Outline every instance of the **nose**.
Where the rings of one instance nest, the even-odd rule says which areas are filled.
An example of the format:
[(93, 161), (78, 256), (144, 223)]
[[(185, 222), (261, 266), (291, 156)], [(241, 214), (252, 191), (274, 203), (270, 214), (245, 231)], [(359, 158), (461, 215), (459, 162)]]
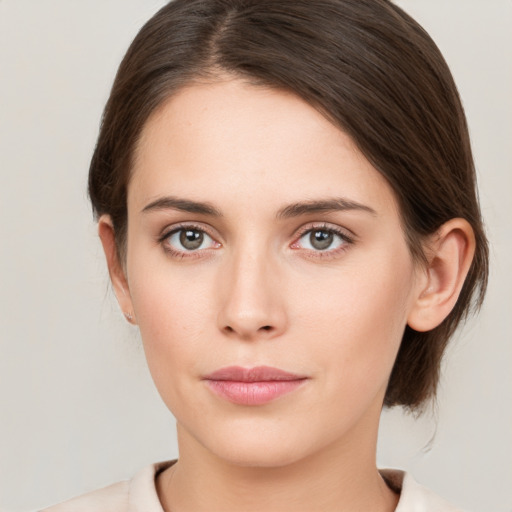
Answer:
[(287, 326), (287, 319), (282, 281), (278, 266), (265, 251), (257, 253), (235, 255), (227, 264), (218, 286), (219, 298), (218, 326), (225, 335), (247, 341), (277, 337), (285, 331)]

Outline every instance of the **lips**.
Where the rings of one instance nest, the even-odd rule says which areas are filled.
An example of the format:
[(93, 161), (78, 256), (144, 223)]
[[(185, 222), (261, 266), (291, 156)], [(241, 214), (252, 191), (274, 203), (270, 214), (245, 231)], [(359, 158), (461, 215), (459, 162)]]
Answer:
[(204, 380), (211, 391), (218, 396), (238, 405), (263, 405), (291, 392), (302, 386), (307, 380), (306, 376), (290, 373), (277, 368), (265, 366), (250, 368), (234, 367), (220, 369), (206, 376)]

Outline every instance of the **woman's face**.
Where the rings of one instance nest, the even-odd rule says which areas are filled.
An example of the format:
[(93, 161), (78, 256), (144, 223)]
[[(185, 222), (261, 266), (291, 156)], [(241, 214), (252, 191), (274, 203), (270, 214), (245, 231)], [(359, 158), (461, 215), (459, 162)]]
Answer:
[(290, 93), (253, 86), (236, 79), (211, 84), (193, 85), (174, 95), (147, 123), (140, 140), (128, 193), (127, 282), (135, 319), (140, 328), (149, 367), (160, 394), (177, 419), (181, 450), (197, 450), (241, 465), (276, 466), (291, 463), (327, 449), (359, 452), (365, 445), (372, 452), (386, 386), (407, 320), (417, 294), (416, 268), (407, 247), (394, 196), (388, 184), (355, 147), (352, 140), (306, 103)]

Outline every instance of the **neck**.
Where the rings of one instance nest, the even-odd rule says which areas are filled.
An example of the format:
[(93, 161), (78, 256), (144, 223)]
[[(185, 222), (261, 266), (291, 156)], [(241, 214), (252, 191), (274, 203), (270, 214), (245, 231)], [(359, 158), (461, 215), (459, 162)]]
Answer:
[(327, 446), (322, 451), (288, 464), (276, 467), (244, 467), (219, 458), (191, 439), (188, 433), (178, 426), (180, 453), (179, 461), (160, 476), (157, 482), (157, 489), (165, 512), (216, 511), (228, 512), (243, 510), (249, 512), (265, 510), (277, 512), (322, 510), (326, 512), (343, 510), (347, 512), (370, 510), (377, 512), (392, 512), (396, 507), (399, 497), (389, 489), (378, 473), (375, 460), (376, 444), (376, 431), (373, 444), (364, 443), (365, 450), (361, 451), (361, 444), (352, 439), (347, 442)]

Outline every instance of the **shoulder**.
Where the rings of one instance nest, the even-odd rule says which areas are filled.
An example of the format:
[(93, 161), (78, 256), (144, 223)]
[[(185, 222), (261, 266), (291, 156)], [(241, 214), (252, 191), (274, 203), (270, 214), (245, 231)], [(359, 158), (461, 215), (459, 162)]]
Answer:
[(415, 481), (411, 475), (402, 471), (393, 469), (385, 469), (379, 471), (390, 488), (400, 493), (400, 497), (398, 505), (395, 512), (423, 512), (427, 510), (430, 512), (463, 512), (461, 509), (456, 507)]
[(140, 471), (130, 480), (122, 481), (53, 506), (41, 510), (40, 512), (89, 512), (93, 510), (97, 512), (163, 512), (155, 486), (155, 477), (162, 471), (174, 463), (176, 461), (168, 461), (147, 466)]
[(94, 510), (100, 512), (123, 512), (128, 510), (129, 481), (122, 481), (101, 489), (94, 491), (42, 510), (41, 512), (84, 512)]

